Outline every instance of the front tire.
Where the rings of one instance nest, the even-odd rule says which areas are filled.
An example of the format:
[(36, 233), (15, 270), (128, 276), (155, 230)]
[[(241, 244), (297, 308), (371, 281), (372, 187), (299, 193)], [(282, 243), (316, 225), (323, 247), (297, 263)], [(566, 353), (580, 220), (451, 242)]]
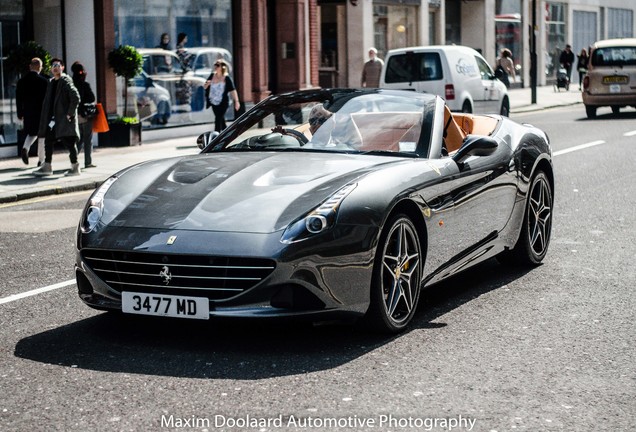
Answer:
[(539, 171), (534, 177), (530, 187), (520, 235), (514, 248), (504, 252), (496, 257), (504, 264), (525, 265), (538, 265), (546, 255), (551, 237), (553, 194), (551, 185), (544, 171)]
[(409, 218), (403, 214), (398, 214), (390, 219), (386, 229), (382, 233), (378, 246), (374, 263), (373, 276), (370, 295), (370, 305), (365, 318), (368, 325), (376, 330), (386, 333), (396, 333), (401, 331), (408, 325), (416, 311), (420, 293), (420, 284), (423, 268), (423, 260), (421, 244), (416, 228)]

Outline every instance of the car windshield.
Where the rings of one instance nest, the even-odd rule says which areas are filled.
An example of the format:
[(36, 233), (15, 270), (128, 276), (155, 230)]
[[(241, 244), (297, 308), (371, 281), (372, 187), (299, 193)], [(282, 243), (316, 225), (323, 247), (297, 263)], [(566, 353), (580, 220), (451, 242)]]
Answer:
[(636, 66), (636, 47), (622, 47), (618, 46), (614, 47), (599, 48), (594, 50), (591, 61), (593, 66)]
[(374, 90), (341, 90), (297, 92), (287, 95), (273, 96), (258, 105), (224, 132), (207, 151), (315, 151), (414, 155), (421, 154), (421, 146), (428, 146), (432, 119), (431, 113), (435, 98), (430, 95)]

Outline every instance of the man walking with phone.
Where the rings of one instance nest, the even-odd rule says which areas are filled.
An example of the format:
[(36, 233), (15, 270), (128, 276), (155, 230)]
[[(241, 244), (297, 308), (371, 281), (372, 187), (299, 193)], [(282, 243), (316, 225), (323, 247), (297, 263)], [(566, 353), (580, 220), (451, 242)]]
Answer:
[(49, 81), (42, 108), (40, 121), (39, 136), (45, 138), (45, 163), (38, 169), (32, 173), (37, 176), (52, 176), (52, 159), (55, 142), (62, 142), (69, 151), (69, 156), (72, 168), (64, 174), (68, 176), (75, 176), (81, 173), (78, 161), (76, 144), (79, 139), (79, 129), (77, 115), (77, 110), (80, 100), (80, 95), (73, 83), (73, 79), (64, 73), (64, 62), (58, 58), (53, 58), (52, 63), (53, 78)]

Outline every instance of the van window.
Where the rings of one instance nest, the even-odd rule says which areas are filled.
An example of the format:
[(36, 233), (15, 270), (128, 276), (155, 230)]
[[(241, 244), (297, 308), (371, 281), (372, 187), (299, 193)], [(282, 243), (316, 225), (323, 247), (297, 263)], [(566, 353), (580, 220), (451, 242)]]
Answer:
[(389, 58), (386, 70), (385, 83), (397, 83), (419, 81), (441, 80), (444, 77), (439, 53), (425, 53), (405, 52), (407, 53), (394, 55)]
[(591, 61), (592, 65), (597, 66), (626, 66), (624, 65), (636, 66), (636, 47), (609, 47), (605, 48), (599, 48), (594, 51)]

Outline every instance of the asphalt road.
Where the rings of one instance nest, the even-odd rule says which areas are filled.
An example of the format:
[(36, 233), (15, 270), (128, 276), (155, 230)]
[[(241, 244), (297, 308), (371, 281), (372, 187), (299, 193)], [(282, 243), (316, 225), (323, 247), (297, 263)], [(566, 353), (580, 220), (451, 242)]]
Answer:
[[(552, 243), (543, 265), (529, 270), (507, 268), (492, 260), (428, 291), (409, 331), (393, 338), (377, 336), (350, 325), (309, 326), (286, 322), (243, 322), (219, 320), (204, 323), (131, 317), (94, 311), (80, 303), (73, 280), (75, 226), (88, 193), (73, 194), (0, 208), (0, 431), (60, 430), (69, 431), (101, 430), (354, 431), (446, 430), (500, 431), (636, 431), (636, 302), (633, 293), (636, 277), (632, 261), (635, 255), (636, 191), (636, 111), (627, 110), (616, 119), (601, 109), (597, 121), (586, 120), (582, 106), (512, 116), (517, 121), (531, 123), (546, 130), (553, 143), (556, 174), (555, 208)], [(52, 285), (56, 288), (22, 298), (10, 297)]]

